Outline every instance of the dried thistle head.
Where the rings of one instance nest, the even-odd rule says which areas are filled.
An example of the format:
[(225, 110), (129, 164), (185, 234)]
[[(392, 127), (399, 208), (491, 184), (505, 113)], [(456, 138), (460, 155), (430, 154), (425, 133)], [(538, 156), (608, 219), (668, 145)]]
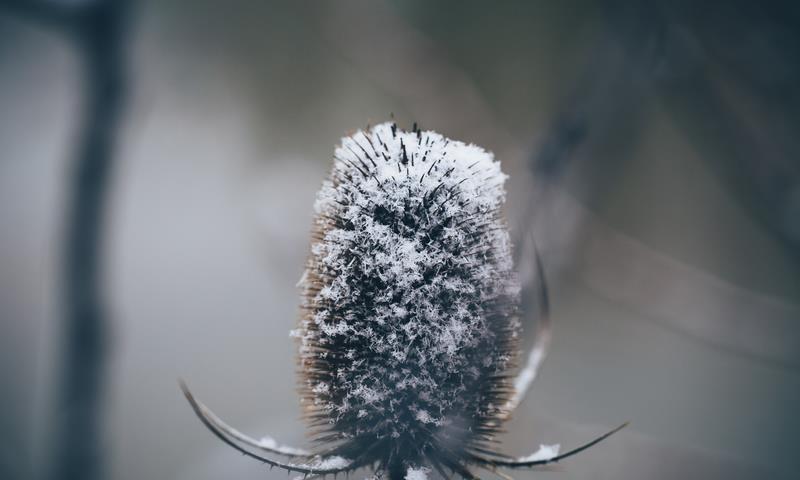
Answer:
[[(317, 195), (311, 252), (301, 286), (303, 290), (302, 319), (293, 335), (299, 338), (300, 395), (316, 448), (314, 453), (258, 442), (228, 427), (183, 389), (201, 419), (216, 435), (242, 452), (273, 465), (306, 474), (340, 473), (366, 467), (394, 479), (417, 480), (433, 468), (446, 478), (448, 471), (473, 479), (469, 466), (521, 468), (554, 462), (587, 448), (612, 433), (560, 456), (556, 448), (515, 460), (495, 451), (496, 436), (526, 390), (543, 357), (549, 335), (545, 331), (517, 380), (520, 286), (513, 265), (508, 231), (502, 213), (505, 176), (491, 154), (479, 147), (447, 139), (432, 131), (402, 131), (393, 123), (384, 123), (345, 138), (336, 150), (331, 174)], [(254, 450), (306, 458), (299, 463), (281, 463), (263, 457)], [(546, 309), (546, 291), (541, 283), (542, 306)]]

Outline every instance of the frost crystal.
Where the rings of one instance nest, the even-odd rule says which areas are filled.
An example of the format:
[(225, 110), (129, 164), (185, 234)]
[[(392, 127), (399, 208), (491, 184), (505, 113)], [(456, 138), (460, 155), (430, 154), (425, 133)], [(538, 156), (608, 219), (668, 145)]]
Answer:
[(263, 436), (258, 442), (261, 447), (271, 450), (278, 451), (288, 455), (304, 456), (311, 454), (308, 451), (280, 444), (273, 438), (269, 436)]
[(548, 460), (558, 456), (560, 448), (559, 443), (554, 445), (540, 445), (539, 449), (535, 452), (527, 456), (517, 458), (517, 462), (526, 462)]
[(427, 480), (430, 469), (424, 467), (420, 468), (408, 468), (406, 472), (405, 480)]
[(479, 147), (447, 139), (435, 132), (401, 131), (393, 124), (385, 123), (342, 139), (335, 153), (332, 172), (317, 195), (315, 229), (308, 266), (303, 280), (305, 316), (299, 328), (301, 369), (305, 379), (302, 391), (304, 404), (314, 406), (309, 413), (314, 425), (327, 425), (341, 439), (362, 439), (366, 443), (385, 438), (432, 439), (437, 428), (483, 421), (496, 412), (512, 388), (506, 374), (516, 358), (518, 282), (513, 271), (508, 233), (501, 212), (506, 177), (491, 154)]
[(323, 470), (326, 469), (334, 469), (346, 467), (352, 462), (348, 459), (338, 456), (332, 456), (334, 457), (322, 458), (310, 465), (311, 468)]

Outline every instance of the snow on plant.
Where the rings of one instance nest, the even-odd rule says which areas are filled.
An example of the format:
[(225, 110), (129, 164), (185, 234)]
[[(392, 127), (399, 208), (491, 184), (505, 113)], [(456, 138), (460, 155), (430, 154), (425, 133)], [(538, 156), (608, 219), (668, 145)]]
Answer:
[[(298, 338), (302, 405), (320, 449), (315, 453), (279, 446), (274, 440), (257, 442), (226, 425), (183, 388), (203, 423), (225, 442), (244, 453), (286, 470), (309, 474), (339, 473), (366, 467), (393, 479), (424, 480), (432, 467), (445, 477), (448, 470), (466, 478), (475, 478), (468, 466), (521, 468), (558, 461), (599, 442), (617, 429), (579, 448), (558, 456), (558, 446), (515, 460), (494, 451), (494, 440), (535, 374), (544, 352), (537, 348), (516, 383), (512, 373), (518, 361), (520, 286), (514, 269), (508, 231), (502, 214), (505, 175), (491, 153), (430, 131), (402, 131), (393, 123), (384, 123), (344, 138), (335, 152), (331, 173), (317, 195), (310, 257), (301, 282), (303, 315), (299, 328), (291, 333)], [(253, 450), (301, 458), (300, 462), (284, 463), (264, 458)]]

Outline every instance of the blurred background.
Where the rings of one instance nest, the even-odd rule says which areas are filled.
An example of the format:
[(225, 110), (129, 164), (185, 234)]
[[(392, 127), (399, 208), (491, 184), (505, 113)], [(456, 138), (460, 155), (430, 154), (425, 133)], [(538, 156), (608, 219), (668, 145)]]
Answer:
[(203, 429), (180, 394), (176, 380), (185, 378), (198, 396), (231, 424), (256, 437), (267, 433), (288, 444), (307, 445), (295, 388), (295, 346), (288, 333), (297, 322), (299, 293), (295, 287), (304, 267), (314, 197), (341, 135), (394, 116), (402, 128), (413, 124), (493, 150), (509, 175), (507, 213), (518, 246), (533, 235), (542, 253), (550, 285), (554, 338), (549, 359), (502, 440), (506, 452), (526, 455), (543, 442), (574, 446), (628, 419), (633, 423), (618, 435), (561, 465), (558, 472), (513, 472), (515, 478), (602, 479), (791, 479), (800, 466), (800, 167), (800, 12), (795, 2), (616, 2), (343, 1), (339, 2), (0, 0), (0, 478), (84, 478), (139, 479), (286, 478), (231, 451)]

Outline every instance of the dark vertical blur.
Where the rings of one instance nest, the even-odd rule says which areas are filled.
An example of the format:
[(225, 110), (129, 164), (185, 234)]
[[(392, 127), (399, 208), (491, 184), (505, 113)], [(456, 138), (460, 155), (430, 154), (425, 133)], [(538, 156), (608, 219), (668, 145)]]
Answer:
[(107, 205), (114, 162), (116, 137), (121, 118), (125, 78), (125, 54), (128, 1), (112, 0), (71, 4), (59, 2), (16, 0), (4, 0), (0, 5), (6, 12), (59, 36), (73, 48), (81, 66), (82, 106), (75, 116), (79, 121), (73, 147), (69, 146), (66, 186), (67, 195), (61, 264), (62, 290), (60, 297), (62, 317), (58, 330), (63, 340), (57, 347), (55, 373), (54, 411), (46, 449), (53, 451), (45, 455), (39, 469), (48, 477), (56, 479), (103, 479), (106, 451), (103, 432), (105, 409), (107, 362), (111, 335), (104, 276)]
[(288, 336), (297, 316), (295, 283), (302, 272), (314, 197), (338, 138), (347, 131), (394, 116), (493, 150), (509, 175), (508, 214), (519, 245), (535, 236), (551, 281), (554, 338), (551, 355), (502, 442), (509, 454), (527, 454), (543, 442), (571, 446), (627, 419), (633, 423), (623, 434), (562, 465), (563, 472), (519, 472), (519, 478), (792, 478), (800, 466), (795, 435), (800, 426), (800, 212), (800, 7), (792, 1), (653, 2), (576, 0), (567, 2), (387, 1), (296, 2), (143, 0), (131, 11), (126, 2), (94, 0), (0, 0), (0, 398), (0, 478), (201, 478), (278, 476), (218, 445), (195, 421), (178, 392), (176, 378), (185, 377), (212, 408), (249, 434), (270, 434), (285, 443), (305, 443), (294, 387), (294, 346)]

